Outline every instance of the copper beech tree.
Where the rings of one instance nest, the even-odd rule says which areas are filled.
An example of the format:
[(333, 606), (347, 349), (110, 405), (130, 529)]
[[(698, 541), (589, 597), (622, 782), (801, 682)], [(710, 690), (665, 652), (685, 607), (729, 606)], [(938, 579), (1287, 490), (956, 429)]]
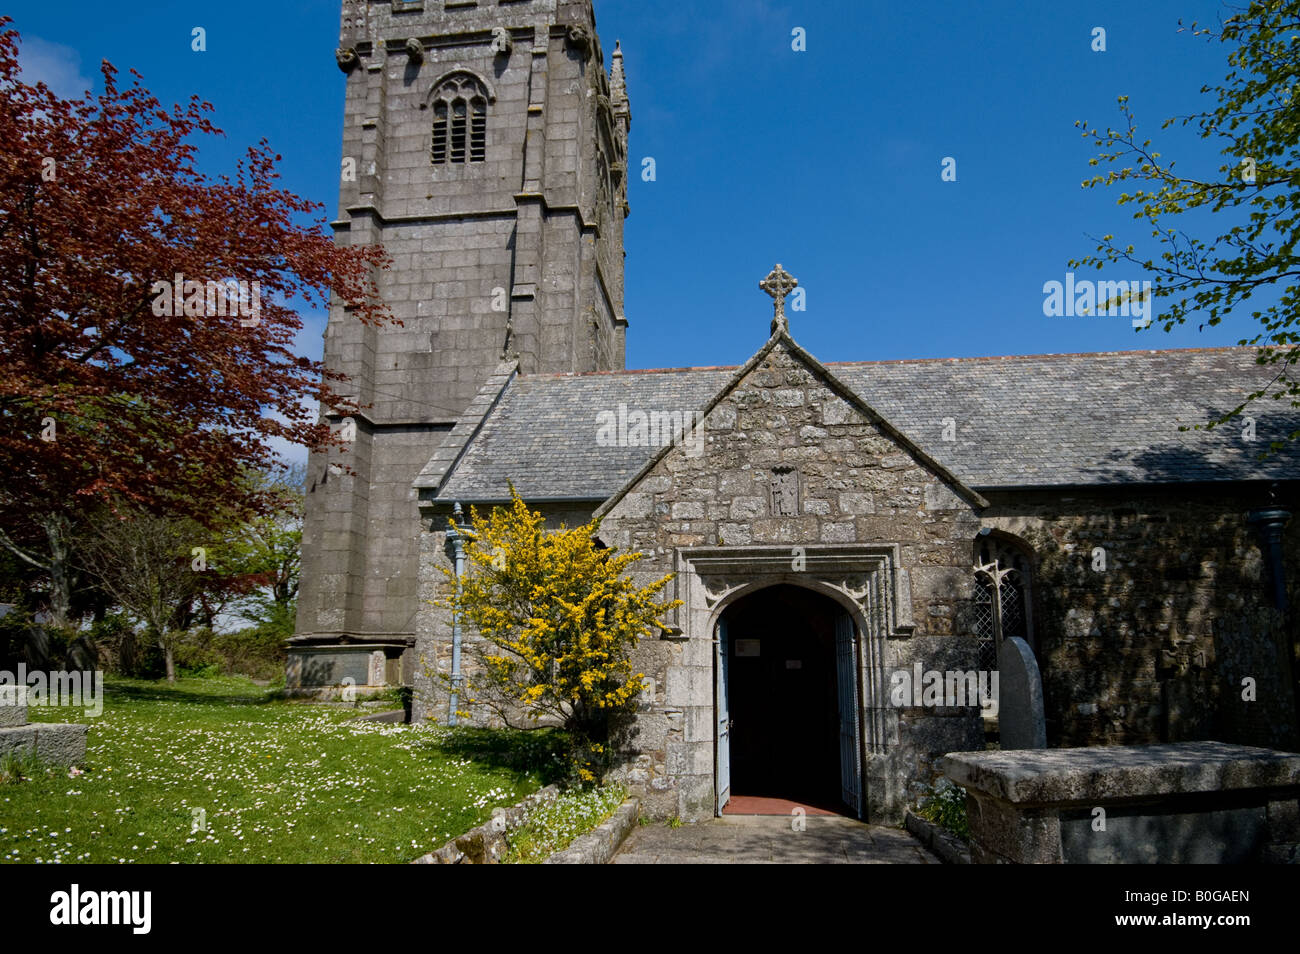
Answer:
[(124, 87), (109, 62), (102, 65), (102, 91), (65, 101), (43, 84), (21, 81), (17, 34), (2, 17), (0, 31), (0, 546), (47, 575), (52, 618), (64, 624), (71, 604), (72, 539), (80, 515), (99, 503), (206, 521), (212, 513), (259, 512), (268, 502), (249, 472), (271, 469), (275, 437), (314, 448), (342, 442), (316, 414), (316, 401), (346, 414), (357, 408), (331, 389), (344, 379), (292, 351), (301, 322), (292, 305), (324, 303), (331, 293), (362, 323), (390, 321), (375, 286), (375, 271), (389, 266), (382, 249), (338, 247), (318, 222), (302, 224), (322, 206), (277, 188), (276, 156), (265, 141), (249, 149), (231, 177), (210, 178), (195, 169), (198, 138), (222, 134), (209, 118), (213, 107), (196, 98), (167, 110), (141, 85), (139, 73)]

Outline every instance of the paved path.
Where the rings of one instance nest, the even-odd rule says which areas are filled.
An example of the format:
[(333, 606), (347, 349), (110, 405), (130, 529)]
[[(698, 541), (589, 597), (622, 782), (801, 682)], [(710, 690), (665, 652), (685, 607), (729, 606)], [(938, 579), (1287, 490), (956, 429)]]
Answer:
[(746, 863), (769, 864), (799, 863), (866, 864), (936, 864), (941, 862), (905, 830), (865, 824), (845, 817), (805, 817), (806, 831), (794, 831), (790, 816), (726, 816), (673, 829), (661, 821), (635, 827), (611, 863), (618, 864), (731, 864)]

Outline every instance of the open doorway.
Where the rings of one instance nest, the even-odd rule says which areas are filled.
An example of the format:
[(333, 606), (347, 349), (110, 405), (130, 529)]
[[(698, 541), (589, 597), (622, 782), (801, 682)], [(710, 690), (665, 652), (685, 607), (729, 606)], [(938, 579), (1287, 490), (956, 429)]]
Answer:
[(850, 615), (833, 599), (801, 587), (782, 583), (747, 595), (725, 610), (718, 624), (716, 707), (718, 730), (718, 808), (747, 813), (787, 813), (794, 807), (839, 814), (861, 815), (862, 803), (858, 674), (855, 632)]

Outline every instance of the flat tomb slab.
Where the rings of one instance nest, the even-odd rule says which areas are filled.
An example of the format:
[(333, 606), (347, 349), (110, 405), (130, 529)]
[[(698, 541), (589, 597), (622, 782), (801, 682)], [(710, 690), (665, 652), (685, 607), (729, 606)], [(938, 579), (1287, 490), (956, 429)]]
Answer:
[(948, 778), (965, 789), (1017, 805), (1052, 805), (1091, 804), (1183, 794), (1295, 788), (1300, 785), (1300, 754), (1218, 742), (1193, 742), (1134, 746), (949, 753), (936, 765)]

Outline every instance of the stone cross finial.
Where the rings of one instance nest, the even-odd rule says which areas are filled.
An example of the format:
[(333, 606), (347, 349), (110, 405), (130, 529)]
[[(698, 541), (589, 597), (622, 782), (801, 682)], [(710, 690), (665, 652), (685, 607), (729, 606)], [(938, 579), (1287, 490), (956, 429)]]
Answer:
[(772, 335), (788, 330), (788, 324), (784, 308), (785, 297), (798, 285), (797, 279), (785, 272), (781, 264), (777, 263), (771, 273), (759, 283), (759, 287), (774, 299), (774, 316), (771, 328)]

